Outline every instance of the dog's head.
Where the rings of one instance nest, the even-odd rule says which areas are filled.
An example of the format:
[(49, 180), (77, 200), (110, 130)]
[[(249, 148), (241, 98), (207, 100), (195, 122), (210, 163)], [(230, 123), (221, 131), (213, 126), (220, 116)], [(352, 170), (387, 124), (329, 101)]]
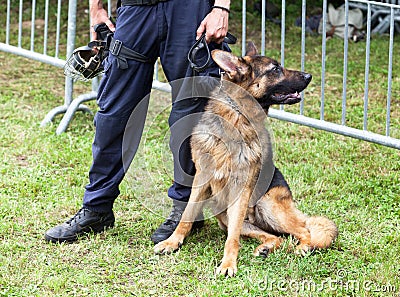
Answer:
[(300, 92), (304, 90), (308, 85), (312, 78), (311, 74), (298, 71), (285, 69), (276, 60), (263, 56), (257, 55), (257, 50), (253, 43), (249, 43), (245, 57), (237, 57), (230, 53), (220, 50), (213, 50), (212, 55), (213, 59), (225, 73), (224, 79), (234, 83), (243, 88), (253, 96), (259, 103), (265, 109), (274, 104), (294, 104), (301, 101)]

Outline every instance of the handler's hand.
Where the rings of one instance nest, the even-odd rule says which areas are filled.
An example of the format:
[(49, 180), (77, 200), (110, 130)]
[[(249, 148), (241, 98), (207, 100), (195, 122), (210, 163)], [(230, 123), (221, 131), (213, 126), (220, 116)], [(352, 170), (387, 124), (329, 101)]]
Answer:
[(115, 30), (115, 26), (114, 25), (109, 18), (108, 15), (107, 11), (103, 8), (96, 5), (90, 7), (91, 25), (91, 40), (97, 40), (97, 34), (94, 30), (94, 27), (96, 24), (105, 23), (112, 32), (116, 31)]
[(221, 43), (226, 35), (228, 30), (228, 25), (229, 13), (225, 11), (218, 8), (214, 8), (204, 19), (201, 23), (196, 33), (197, 37), (196, 39), (200, 38), (203, 33), (206, 32), (206, 42), (209, 43), (213, 41), (217, 43)]

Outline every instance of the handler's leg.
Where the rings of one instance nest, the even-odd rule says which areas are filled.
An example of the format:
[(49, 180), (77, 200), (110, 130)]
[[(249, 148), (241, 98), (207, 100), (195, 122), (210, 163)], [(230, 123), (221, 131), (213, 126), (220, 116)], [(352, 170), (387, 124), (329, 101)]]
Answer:
[[(163, 18), (166, 24), (163, 39), (160, 45), (160, 56), (164, 71), (172, 88), (172, 110), (169, 119), (169, 123), (171, 132), (170, 145), (174, 160), (174, 182), (168, 191), (168, 196), (173, 199), (173, 208), (170, 215), (151, 236), (151, 240), (155, 243), (165, 240), (173, 233), (180, 220), (190, 195), (195, 169), (191, 158), (190, 135), (202, 112), (206, 103), (206, 98), (193, 97), (191, 93), (192, 81), (188, 82), (182, 79), (191, 77), (193, 73), (187, 58), (188, 52), (196, 40), (196, 31), (200, 23), (210, 11), (209, 1), (197, 1), (176, 0), (164, 2), (158, 5), (163, 8)], [(199, 75), (205, 75), (211, 72), (218, 74), (219, 70), (216, 64), (207, 69), (207, 73), (203, 73)], [(202, 216), (193, 224), (193, 229), (203, 226)]]
[[(114, 215), (112, 209), (114, 201), (119, 194), (119, 185), (125, 174), (136, 151), (142, 133), (147, 107), (148, 94), (150, 93), (153, 73), (153, 64), (128, 60), (129, 67), (125, 69), (118, 68), (118, 62), (116, 56), (110, 55), (105, 64), (106, 70), (99, 89), (98, 100), (99, 110), (95, 117), (96, 132), (92, 148), (93, 162), (89, 174), (90, 183), (87, 185), (83, 200), (83, 207), (70, 220), (47, 231), (45, 235), (45, 240), (53, 242), (75, 241), (79, 234), (90, 232), (99, 232), (114, 225)], [(154, 25), (157, 21), (156, 8), (148, 6), (120, 7), (116, 31), (114, 37), (119, 40), (126, 46), (151, 58), (158, 56), (158, 31), (154, 29)], [(134, 129), (129, 129), (131, 144), (123, 145), (123, 141), (128, 121), (134, 121)], [(134, 117), (130, 117), (134, 111)]]

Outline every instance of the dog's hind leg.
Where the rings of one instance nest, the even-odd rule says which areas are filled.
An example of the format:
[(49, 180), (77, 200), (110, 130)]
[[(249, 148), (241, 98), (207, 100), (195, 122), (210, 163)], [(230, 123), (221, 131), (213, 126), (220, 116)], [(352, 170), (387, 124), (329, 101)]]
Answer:
[(182, 215), (181, 220), (172, 235), (167, 239), (155, 245), (154, 250), (155, 253), (170, 253), (178, 249), (182, 245), (185, 238), (191, 230), (193, 223), (203, 207), (204, 201), (211, 195), (211, 190), (209, 184), (203, 182), (202, 173), (198, 172), (194, 178), (191, 195), (190, 196), (189, 201)]
[[(280, 246), (283, 241), (283, 239), (277, 236), (270, 234), (258, 227), (253, 224), (248, 220), (245, 220), (243, 223), (242, 230), (240, 235), (243, 237), (258, 239), (261, 243), (254, 251), (253, 255), (258, 256), (267, 257), (269, 253), (273, 252), (276, 249)], [(225, 212), (216, 216), (218, 220), (219, 226), (225, 231), (227, 231), (228, 220)]]
[(281, 245), (283, 241), (283, 239), (277, 236), (270, 234), (256, 226), (247, 221), (248, 220), (244, 221), (241, 234), (242, 236), (257, 239), (262, 243), (254, 250), (253, 255), (258, 256), (267, 257), (269, 253), (271, 253)]
[(290, 191), (288, 188), (279, 186), (271, 189), (258, 201), (255, 210), (256, 222), (257, 226), (264, 230), (269, 230), (283, 234), (290, 234), (299, 240), (299, 244), (296, 249), (295, 253), (303, 255), (312, 250), (311, 245), (311, 236), (310, 231), (307, 229), (306, 224), (307, 216), (297, 209), (294, 202)]

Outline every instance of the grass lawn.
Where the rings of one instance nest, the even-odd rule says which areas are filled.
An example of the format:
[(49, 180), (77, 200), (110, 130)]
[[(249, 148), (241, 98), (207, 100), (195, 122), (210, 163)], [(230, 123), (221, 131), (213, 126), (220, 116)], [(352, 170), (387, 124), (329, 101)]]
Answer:
[(122, 193), (115, 205), (116, 227), (105, 233), (71, 244), (54, 245), (44, 243), (43, 234), (47, 229), (69, 217), (79, 208), (91, 158), (90, 146), (93, 136), (92, 115), (78, 113), (67, 132), (57, 137), (54, 133), (59, 117), (51, 127), (39, 128), (39, 124), (46, 112), (62, 101), (63, 87), (63, 74), (51, 67), (0, 52), (0, 65), (4, 70), (0, 75), (1, 139), (0, 190), (0, 295), (5, 296), (299, 296), (397, 296), (400, 292), (400, 211), (399, 182), (400, 174), (399, 151), (381, 146), (270, 119), (269, 125), (273, 131), (277, 166), (282, 170), (289, 182), (301, 209), (306, 213), (327, 215), (337, 223), (341, 234), (333, 247), (303, 258), (294, 255), (291, 250), (294, 241), (289, 237), (286, 246), (266, 259), (254, 258), (251, 253), (258, 243), (252, 240), (243, 241), (239, 256), (239, 274), (233, 279), (216, 278), (213, 271), (222, 257), (225, 235), (218, 227), (215, 219), (208, 220), (202, 230), (190, 236), (180, 251), (168, 256), (154, 256), (149, 236), (162, 221), (163, 207), (154, 208), (153, 201), (168, 202), (165, 193), (172, 179), (166, 143), (169, 94), (154, 91), (143, 143), (131, 168), (136, 170), (129, 173), (121, 188)]
[[(142, 143), (130, 170), (121, 186), (121, 195), (115, 202), (116, 227), (103, 233), (83, 239), (74, 244), (48, 245), (44, 240), (44, 232), (74, 214), (81, 206), (83, 190), (88, 181), (88, 171), (91, 160), (91, 144), (94, 134), (93, 115), (78, 113), (66, 133), (55, 135), (60, 116), (48, 127), (40, 128), (39, 124), (48, 111), (63, 102), (64, 77), (60, 69), (0, 52), (0, 193), (0, 296), (396, 296), (400, 295), (400, 151), (378, 145), (271, 119), (267, 123), (273, 135), (276, 164), (288, 181), (300, 209), (310, 215), (326, 215), (338, 225), (339, 237), (331, 248), (301, 258), (293, 254), (294, 239), (288, 237), (283, 248), (263, 259), (251, 256), (258, 243), (253, 240), (243, 240), (239, 256), (237, 277), (230, 279), (215, 276), (214, 271), (222, 257), (225, 236), (214, 218), (207, 220), (204, 228), (190, 236), (179, 252), (165, 256), (154, 255), (150, 237), (170, 208), (166, 192), (171, 183), (172, 167), (168, 144), (169, 94), (154, 91)], [(375, 37), (371, 45), (372, 61), (370, 79), (369, 129), (379, 133), (384, 132), (387, 67), (387, 37)], [(339, 123), (343, 61), (342, 42), (336, 38), (327, 43), (326, 119)], [(349, 49), (352, 58), (349, 62), (348, 105), (348, 125), (362, 129), (362, 113), (364, 45), (351, 43)], [(314, 79), (305, 93), (305, 115), (319, 117), (320, 71), (320, 37), (307, 38), (306, 70), (313, 74)], [(392, 94), (391, 125), (392, 136), (400, 137), (400, 80), (396, 75), (400, 70), (400, 61), (394, 61)], [(299, 28), (289, 27), (287, 36), (286, 66), (300, 68)], [(266, 52), (279, 60), (279, 32), (270, 27)], [(89, 89), (90, 85), (78, 83), (75, 91), (77, 95)], [(394, 57), (400, 55), (397, 36), (395, 40)], [(88, 102), (91, 109), (96, 110), (95, 102)], [(298, 111), (298, 105), (289, 108)]]

